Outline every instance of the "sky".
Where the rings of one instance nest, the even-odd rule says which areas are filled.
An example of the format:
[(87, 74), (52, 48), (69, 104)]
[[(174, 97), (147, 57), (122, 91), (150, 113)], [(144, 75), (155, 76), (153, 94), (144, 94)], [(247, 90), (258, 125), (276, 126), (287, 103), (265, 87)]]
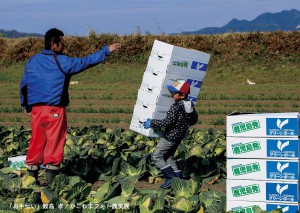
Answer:
[(196, 31), (208, 27), (220, 27), (226, 24), (234, 18), (241, 20), (246, 20), (250, 21), (254, 19), (259, 15), (266, 12), (275, 13), (285, 10), (296, 9), (300, 11), (300, 0), (1, 0), (0, 7), (0, 29), (11, 30), (16, 30), (20, 32), (35, 33), (39, 33), (43, 34), (49, 29), (54, 27), (63, 31), (65, 35), (86, 36), (92, 31), (98, 34), (106, 33), (113, 34), (126, 35), (137, 33), (147, 34), (148, 33), (155, 35), (164, 34), (179, 33), (185, 31)]

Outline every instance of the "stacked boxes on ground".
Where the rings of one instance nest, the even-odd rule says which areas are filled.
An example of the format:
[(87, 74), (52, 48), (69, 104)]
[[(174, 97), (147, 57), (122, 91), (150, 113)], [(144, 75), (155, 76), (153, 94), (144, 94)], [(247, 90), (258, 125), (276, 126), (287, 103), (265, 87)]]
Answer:
[(234, 213), (249, 213), (254, 212), (252, 207), (257, 206), (264, 210), (270, 211), (279, 208), (285, 213), (293, 213), (298, 212), (300, 200), (299, 194), (300, 186), (300, 176), (299, 171), (300, 167), (299, 160), (299, 153), (300, 147), (299, 143), (300, 121), (300, 114), (297, 112), (289, 113), (251, 114), (235, 114), (227, 116), (227, 182), (226, 186), (227, 200), (227, 211), (233, 210)]
[(138, 92), (137, 100), (134, 109), (133, 115), (130, 126), (130, 129), (149, 137), (159, 137), (163, 133), (152, 129), (144, 129), (143, 123), (147, 118), (158, 119), (162, 119), (166, 117), (166, 113), (174, 102), (166, 86), (170, 85), (179, 80), (185, 80), (191, 85), (191, 91), (188, 98), (196, 105), (197, 98), (201, 88), (202, 82), (206, 74), (206, 71), (210, 57), (210, 55), (206, 53), (194, 50), (179, 47), (156, 40), (155, 39), (152, 49), (142, 81), (141, 86)]

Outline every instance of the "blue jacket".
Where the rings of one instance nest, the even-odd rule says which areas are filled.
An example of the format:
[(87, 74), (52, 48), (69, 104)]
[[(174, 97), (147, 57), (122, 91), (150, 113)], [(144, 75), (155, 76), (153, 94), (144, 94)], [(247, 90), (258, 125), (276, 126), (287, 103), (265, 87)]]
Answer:
[[(42, 52), (36, 54), (27, 61), (20, 86), (20, 98), (21, 106), (28, 109), (35, 104), (43, 104), (53, 106), (67, 106), (69, 103), (69, 97), (68, 92), (69, 82), (72, 76), (73, 75), (83, 71), (104, 61), (106, 56), (110, 54), (109, 48), (105, 45), (101, 50), (82, 58), (74, 58), (66, 56), (67, 55), (57, 54), (50, 50), (42, 50)], [(54, 56), (56, 56), (58, 63), (56, 61)]]

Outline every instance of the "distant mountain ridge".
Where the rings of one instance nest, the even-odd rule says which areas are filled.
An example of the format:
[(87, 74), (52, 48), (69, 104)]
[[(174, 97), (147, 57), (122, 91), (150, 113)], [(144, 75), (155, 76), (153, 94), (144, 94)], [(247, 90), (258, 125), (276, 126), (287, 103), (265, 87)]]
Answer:
[[(239, 20), (235, 18), (233, 19), (225, 25), (221, 27), (211, 27), (205, 28), (195, 31), (184, 31), (180, 33), (171, 33), (174, 34), (192, 35), (203, 34), (218, 34), (240, 32), (263, 32), (286, 31), (300, 31), (300, 11), (295, 9), (290, 10), (284, 10), (280, 12), (274, 13), (264, 13), (258, 16), (252, 21), (244, 20)], [(0, 37), (14, 38), (29, 37), (44, 37), (44, 34), (34, 33), (27, 33), (19, 32), (15, 30), (8, 30), (0, 29)]]
[(44, 35), (36, 33), (27, 33), (19, 32), (15, 30), (8, 30), (0, 29), (0, 37), (13, 38), (30, 37), (44, 37)]
[(300, 12), (295, 9), (290, 10), (284, 10), (280, 12), (276, 13), (264, 13), (258, 16), (252, 21), (233, 19), (222, 27), (210, 27), (201, 29), (197, 31), (183, 32), (180, 34), (217, 34), (237, 32), (263, 32), (286, 31), (293, 31), (300, 30)]

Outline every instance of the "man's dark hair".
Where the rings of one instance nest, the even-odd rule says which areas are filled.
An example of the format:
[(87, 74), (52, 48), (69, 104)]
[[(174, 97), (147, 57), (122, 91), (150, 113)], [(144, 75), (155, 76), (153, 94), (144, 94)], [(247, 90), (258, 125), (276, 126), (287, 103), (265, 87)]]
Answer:
[(57, 44), (61, 41), (61, 40), (60, 36), (64, 36), (64, 33), (62, 31), (55, 28), (51, 28), (53, 29), (48, 30), (45, 35), (44, 39), (45, 43), (45, 49), (47, 50), (51, 49), (51, 42), (53, 42)]

